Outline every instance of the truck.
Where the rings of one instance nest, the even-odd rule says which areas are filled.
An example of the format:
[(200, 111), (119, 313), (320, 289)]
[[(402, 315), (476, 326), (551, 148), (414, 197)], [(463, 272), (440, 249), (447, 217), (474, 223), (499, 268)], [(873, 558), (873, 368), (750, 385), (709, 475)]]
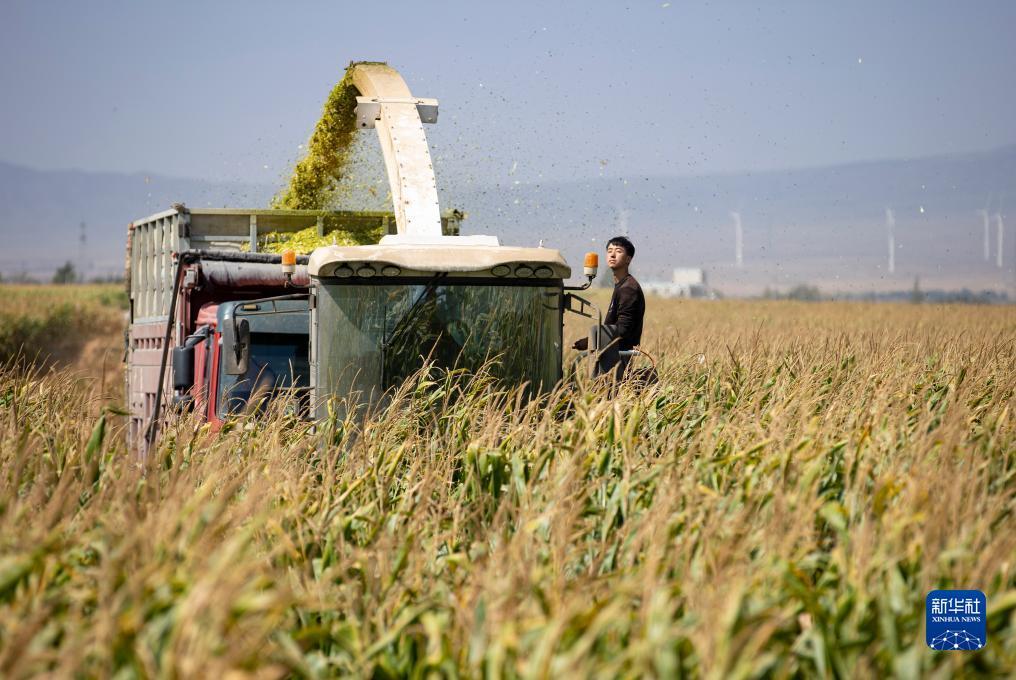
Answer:
[[(414, 98), (398, 72), (383, 63), (353, 63), (347, 73), (357, 92), (353, 110), (357, 129), (376, 130), (388, 175), (393, 209), (391, 213), (352, 213), (288, 210), (188, 210), (181, 206), (131, 224), (128, 241), (128, 285), (131, 301), (127, 376), (131, 442), (141, 447), (151, 446), (164, 402), (191, 409), (213, 424), (251, 405), (252, 394), (295, 389), (297, 409), (313, 419), (364, 413), (366, 406), (383, 402), (404, 380), (425, 365), (470, 373), (485, 369), (503, 384), (522, 386), (531, 396), (553, 388), (563, 377), (563, 322), (565, 311), (593, 318), (595, 307), (571, 291), (586, 289), (596, 274), (596, 254), (586, 255), (584, 286), (565, 286), (572, 269), (555, 248), (503, 246), (494, 235), (460, 235), (458, 212), (440, 213), (435, 178), (423, 124), (437, 122), (437, 100)], [(314, 225), (320, 235), (331, 229), (375, 229), (384, 234), (377, 242), (318, 247), (306, 258), (257, 252), (260, 233), (301, 231)], [(599, 323), (589, 333), (596, 369), (610, 343)]]
[[(134, 450), (143, 450), (164, 406), (190, 410), (217, 428), (225, 416), (245, 408), (252, 383), (272, 377), (267, 396), (284, 389), (309, 387), (308, 346), (309, 325), (307, 256), (296, 257), (292, 273), (282, 271), (283, 254), (259, 252), (266, 235), (283, 236), (313, 228), (319, 235), (338, 233), (360, 235), (395, 231), (394, 213), (381, 211), (350, 211), (191, 209), (180, 203), (167, 210), (128, 224), (125, 277), (129, 301), (128, 326), (125, 333), (126, 397), (129, 414), (128, 441)], [(238, 314), (248, 324), (248, 364), (266, 369), (246, 379), (225, 372), (227, 363), (222, 356), (222, 327), (232, 328)], [(452, 210), (441, 217), (442, 231), (457, 234), (462, 214)]]

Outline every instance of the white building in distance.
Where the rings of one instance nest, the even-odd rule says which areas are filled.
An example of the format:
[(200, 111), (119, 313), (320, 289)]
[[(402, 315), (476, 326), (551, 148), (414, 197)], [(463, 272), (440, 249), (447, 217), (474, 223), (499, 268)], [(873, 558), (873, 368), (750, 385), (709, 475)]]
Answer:
[(644, 293), (666, 298), (673, 298), (677, 297), (715, 299), (716, 295), (706, 282), (706, 274), (703, 268), (682, 267), (673, 269), (672, 281), (650, 281), (640, 283)]

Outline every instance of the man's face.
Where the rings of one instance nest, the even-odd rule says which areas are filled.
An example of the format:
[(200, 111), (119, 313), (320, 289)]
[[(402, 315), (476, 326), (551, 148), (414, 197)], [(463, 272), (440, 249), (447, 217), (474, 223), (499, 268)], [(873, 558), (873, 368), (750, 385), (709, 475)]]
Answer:
[(606, 248), (606, 258), (607, 266), (612, 270), (623, 269), (627, 267), (631, 260), (623, 246), (612, 244)]

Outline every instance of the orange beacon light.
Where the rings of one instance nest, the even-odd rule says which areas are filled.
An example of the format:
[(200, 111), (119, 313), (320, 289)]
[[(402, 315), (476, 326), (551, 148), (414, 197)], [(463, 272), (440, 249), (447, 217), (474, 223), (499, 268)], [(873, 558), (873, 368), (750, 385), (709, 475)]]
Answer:
[(598, 269), (598, 254), (594, 252), (589, 252), (585, 254), (584, 263), (584, 275), (591, 281), (596, 277)]
[(295, 272), (296, 259), (296, 255), (295, 251), (291, 249), (286, 249), (281, 256), (281, 264), (283, 273), (286, 279), (286, 285), (290, 285), (292, 282), (292, 278)]

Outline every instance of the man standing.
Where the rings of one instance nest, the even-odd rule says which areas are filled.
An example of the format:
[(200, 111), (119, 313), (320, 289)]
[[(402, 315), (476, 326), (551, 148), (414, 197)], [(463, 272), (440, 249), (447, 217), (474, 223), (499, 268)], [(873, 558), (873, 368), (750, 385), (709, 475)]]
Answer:
[[(635, 252), (634, 246), (629, 239), (623, 236), (617, 236), (608, 241), (606, 251), (608, 267), (612, 270), (614, 281), (614, 289), (603, 324), (612, 330), (615, 342), (611, 344), (611, 349), (626, 351), (640, 345), (645, 311), (645, 297), (639, 284), (629, 271), (629, 267)], [(620, 379), (630, 360), (629, 357), (618, 357), (616, 374)], [(573, 345), (574, 349), (583, 350), (588, 349), (588, 339), (582, 338)], [(611, 362), (603, 367), (604, 373), (614, 367), (615, 363)]]

